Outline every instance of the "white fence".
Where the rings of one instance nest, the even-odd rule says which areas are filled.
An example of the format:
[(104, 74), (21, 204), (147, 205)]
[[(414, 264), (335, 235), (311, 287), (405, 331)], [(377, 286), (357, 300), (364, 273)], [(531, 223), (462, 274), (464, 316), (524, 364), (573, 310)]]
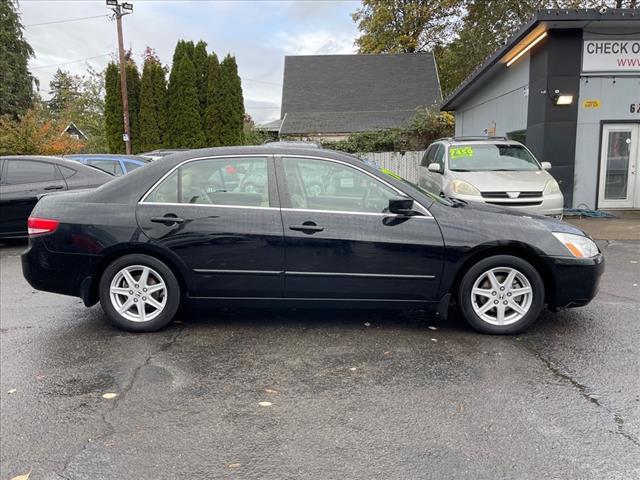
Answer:
[(358, 154), (358, 156), (371, 162), (381, 167), (389, 170), (412, 182), (418, 182), (418, 170), (424, 151), (410, 151), (403, 154), (398, 152), (381, 152)]

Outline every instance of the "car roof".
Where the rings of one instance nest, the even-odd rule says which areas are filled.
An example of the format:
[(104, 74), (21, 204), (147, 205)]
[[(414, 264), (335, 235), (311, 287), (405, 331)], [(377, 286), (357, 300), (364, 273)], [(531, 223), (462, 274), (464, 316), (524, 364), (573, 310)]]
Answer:
[(450, 145), (455, 144), (485, 144), (489, 145), (496, 144), (522, 145), (522, 143), (515, 140), (509, 139), (505, 137), (447, 137), (443, 138), (439, 138), (432, 143), (446, 143)]
[(147, 163), (151, 160), (145, 157), (136, 155), (114, 154), (70, 154), (63, 157), (68, 158), (82, 158), (111, 159), (134, 160)]
[(76, 170), (81, 169), (81, 170), (94, 172), (97, 171), (111, 177), (113, 176), (102, 170), (85, 165), (73, 160), (61, 157), (54, 156), (34, 155), (15, 155), (13, 156), (0, 156), (0, 160), (32, 160), (46, 162), (55, 164)]

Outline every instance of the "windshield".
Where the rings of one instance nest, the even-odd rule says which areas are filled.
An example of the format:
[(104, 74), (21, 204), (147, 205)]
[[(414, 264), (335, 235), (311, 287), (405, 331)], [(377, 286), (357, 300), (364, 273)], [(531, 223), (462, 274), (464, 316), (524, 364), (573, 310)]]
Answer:
[(533, 171), (541, 168), (535, 158), (531, 155), (527, 149), (520, 145), (500, 144), (468, 144), (464, 145), (449, 146), (449, 169), (452, 171)]

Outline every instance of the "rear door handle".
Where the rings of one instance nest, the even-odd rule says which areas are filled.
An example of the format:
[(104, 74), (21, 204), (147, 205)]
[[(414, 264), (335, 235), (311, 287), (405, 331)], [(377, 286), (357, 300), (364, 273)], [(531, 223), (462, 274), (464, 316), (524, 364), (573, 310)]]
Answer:
[(166, 226), (170, 226), (174, 224), (179, 224), (184, 223), (184, 219), (176, 216), (174, 215), (168, 214), (168, 215), (161, 217), (151, 217), (150, 221), (154, 223), (162, 223), (166, 225)]
[(304, 233), (311, 234), (316, 232), (320, 232), (324, 230), (324, 228), (311, 221), (307, 221), (300, 225), (293, 225), (289, 226), (289, 229), (295, 231), (300, 231)]
[(64, 188), (63, 186), (59, 185), (49, 185), (51, 186), (44, 187), (43, 190), (47, 191), (56, 190), (60, 190)]

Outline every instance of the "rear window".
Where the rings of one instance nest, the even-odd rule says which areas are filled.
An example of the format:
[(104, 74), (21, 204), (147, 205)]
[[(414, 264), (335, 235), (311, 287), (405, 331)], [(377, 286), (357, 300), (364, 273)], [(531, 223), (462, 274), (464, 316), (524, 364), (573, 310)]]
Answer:
[(501, 144), (460, 144), (450, 146), (448, 151), (449, 167), (450, 171), (525, 171), (538, 170), (541, 168), (537, 161), (529, 152), (526, 148), (521, 145)]

